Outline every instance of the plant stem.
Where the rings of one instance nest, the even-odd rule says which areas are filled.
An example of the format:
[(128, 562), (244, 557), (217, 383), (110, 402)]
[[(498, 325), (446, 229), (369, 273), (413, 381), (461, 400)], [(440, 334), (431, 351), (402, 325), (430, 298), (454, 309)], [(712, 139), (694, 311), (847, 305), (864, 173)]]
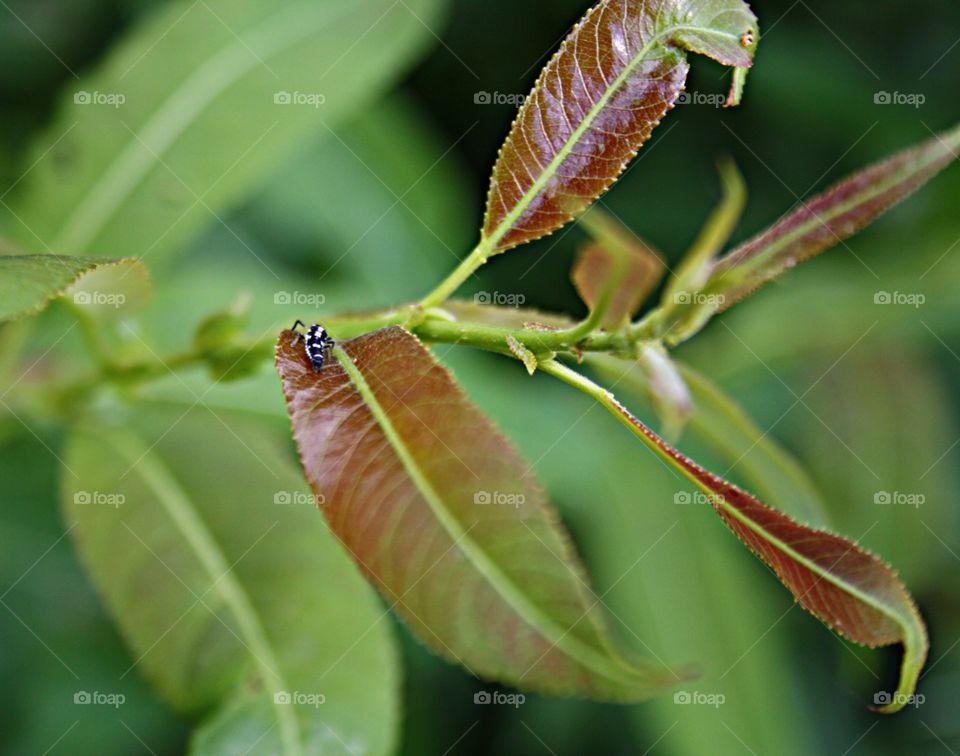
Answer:
[(668, 453), (666, 444), (657, 434), (636, 418), (631, 418), (625, 409), (611, 392), (595, 383), (585, 376), (555, 360), (548, 360), (540, 363), (539, 369), (557, 378), (594, 399), (614, 416), (623, 425), (637, 437), (662, 460), (696, 486), (710, 493), (697, 478), (682, 466), (678, 466), (675, 459)]
[(438, 307), (451, 297), (468, 278), (488, 260), (491, 255), (487, 241), (482, 239), (471, 252), (438, 286), (421, 300), (419, 304), (423, 309)]
[[(513, 357), (507, 341), (511, 337), (539, 357), (561, 353), (599, 352), (616, 353), (633, 352), (637, 342), (652, 339), (651, 322), (641, 321), (614, 331), (597, 331), (599, 315), (595, 313), (579, 324), (553, 330), (530, 328), (511, 328), (457, 320), (449, 313), (434, 307), (425, 310), (419, 303), (382, 311), (324, 320), (328, 328), (337, 339), (346, 339), (392, 325), (402, 326), (426, 342), (468, 346)], [(176, 370), (203, 365), (216, 356), (217, 348), (202, 350), (192, 348), (168, 356), (125, 363), (118, 363), (108, 359), (97, 334), (92, 323), (83, 323), (89, 347), (100, 359), (99, 367), (94, 373), (72, 382), (53, 387), (54, 394), (70, 406), (82, 401), (101, 384), (125, 386), (140, 384), (161, 378)], [(255, 353), (267, 362), (273, 354), (276, 338), (272, 333), (268, 338), (244, 345), (232, 345), (246, 354)]]

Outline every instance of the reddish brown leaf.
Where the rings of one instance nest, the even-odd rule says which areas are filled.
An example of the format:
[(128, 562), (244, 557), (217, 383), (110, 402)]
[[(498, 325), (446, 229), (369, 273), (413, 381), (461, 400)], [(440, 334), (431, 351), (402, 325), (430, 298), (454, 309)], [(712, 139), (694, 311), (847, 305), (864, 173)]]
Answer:
[(601, 304), (607, 289), (613, 283), (616, 287), (605, 306), (604, 314), (600, 322), (601, 327), (612, 329), (618, 328), (628, 323), (657, 284), (662, 266), (653, 252), (637, 243), (624, 247), (618, 256), (596, 243), (590, 243), (583, 247), (579, 253), (572, 272), (572, 280), (581, 298), (592, 311)]
[(303, 466), (332, 529), (355, 560), (417, 636), (446, 659), (457, 661), (479, 676), (549, 693), (587, 695), (606, 699), (633, 700), (645, 697), (680, 679), (660, 666), (644, 662), (628, 662), (613, 649), (598, 602), (584, 579), (582, 567), (531, 469), (414, 336), (396, 326), (343, 342), (320, 373), (314, 371), (290, 331), (282, 333), (277, 349), (277, 362)]
[[(520, 111), (496, 163), (490, 187), (482, 243), (488, 256), (545, 235), (564, 225), (610, 187), (679, 96), (688, 73), (687, 51), (699, 52), (740, 70), (750, 68), (758, 34), (755, 16), (741, 0), (601, 0), (574, 29), (545, 69)], [(731, 95), (731, 105), (738, 100), (743, 78), (737, 75)]]
[(626, 409), (611, 393), (557, 361), (544, 361), (540, 369), (579, 389), (601, 403), (660, 457), (680, 472), (705, 493), (708, 501), (738, 538), (770, 567), (802, 606), (840, 634), (857, 643), (871, 647), (902, 643), (904, 652), (898, 689), (879, 710), (885, 712), (895, 712), (910, 702), (929, 649), (926, 627), (907, 589), (888, 565), (845, 538), (801, 524), (764, 504), (745, 491), (706, 470), (672, 447)]
[(826, 531), (804, 525), (759, 501), (752, 495), (701, 467), (667, 443), (610, 396), (609, 401), (625, 423), (648, 440), (659, 453), (683, 471), (707, 496), (708, 501), (738, 538), (770, 567), (803, 607), (842, 636), (862, 645), (876, 647), (900, 643), (905, 647), (898, 690), (880, 710), (888, 713), (902, 709), (913, 693), (927, 656), (929, 645), (925, 625), (910, 594), (891, 567), (850, 540)]
[(851, 176), (787, 215), (768, 229), (740, 246), (718, 261), (703, 291), (723, 295), (721, 310), (730, 306), (784, 271), (842, 242), (873, 221), (891, 207), (908, 197), (957, 158), (960, 150), (960, 125), (938, 136)]

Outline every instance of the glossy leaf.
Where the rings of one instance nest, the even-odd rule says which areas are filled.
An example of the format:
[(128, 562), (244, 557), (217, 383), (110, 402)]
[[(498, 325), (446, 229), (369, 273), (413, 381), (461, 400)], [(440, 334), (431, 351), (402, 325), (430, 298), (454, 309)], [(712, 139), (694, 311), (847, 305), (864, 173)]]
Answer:
[(414, 336), (394, 326), (343, 343), (320, 373), (314, 371), (289, 331), (281, 334), (277, 349), (278, 366), (305, 472), (333, 529), (357, 563), (421, 640), (448, 660), (457, 661), (478, 676), (541, 692), (631, 701), (647, 697), (681, 679), (658, 664), (626, 660), (613, 649), (597, 599), (585, 581), (583, 569), (529, 467)]
[[(688, 70), (686, 51), (700, 52), (730, 67), (750, 68), (758, 36), (756, 18), (743, 0), (601, 0), (577, 25), (545, 68), (519, 113), (495, 165), (489, 193), (481, 244), (488, 256), (549, 234), (576, 216), (614, 182), (682, 92)], [(737, 102), (743, 78), (737, 76), (730, 104)]]
[(960, 151), (960, 125), (941, 135), (853, 175), (793, 211), (765, 231), (741, 245), (717, 262), (704, 288), (706, 294), (720, 295), (720, 309), (727, 308), (788, 269), (838, 244), (869, 224), (891, 207), (908, 197), (957, 158)]
[(803, 522), (820, 526), (826, 522), (826, 507), (818, 487), (797, 458), (751, 418), (739, 403), (701, 373), (684, 362), (676, 362), (679, 372), (692, 394), (695, 410), (690, 421), (691, 430), (721, 451), (734, 469), (738, 471), (767, 498), (777, 502), (779, 507)]
[(241, 414), (217, 410), (216, 416), (194, 404), (184, 412), (138, 407), (136, 418), (117, 426), (91, 422), (69, 437), (65, 460), (81, 477), (63, 476), (63, 514), (82, 558), (131, 650), (130, 672), (143, 672), (167, 701), (180, 710), (205, 717), (192, 742), (195, 754), (273, 753), (390, 754), (397, 724), (398, 664), (382, 611), (371, 592), (322, 522), (276, 428)]
[[(114, 260), (80, 257), (61, 257), (53, 255), (0, 255), (0, 321), (40, 312), (51, 299), (70, 292), (75, 303), (89, 312), (103, 308), (116, 312), (123, 306), (145, 296), (149, 289), (149, 281), (145, 267), (134, 259)], [(122, 293), (122, 301), (117, 295)]]
[(57, 116), (26, 162), (36, 164), (5, 201), (12, 209), (2, 219), (13, 233), (30, 245), (62, 254), (156, 255), (178, 248), (204, 225), (222, 223), (223, 210), (243, 198), (307, 140), (323, 134), (362, 107), (434, 39), (430, 29), (442, 0), (356, 0), (347, 4), (333, 0), (207, 0), (201, 3), (180, 0), (163, 4), (131, 29), (96, 71), (71, 85), (60, 100)]
[(890, 713), (902, 709), (914, 692), (929, 649), (926, 627), (910, 594), (890, 566), (846, 538), (804, 525), (763, 503), (742, 489), (709, 472), (672, 447), (627, 410), (612, 394), (557, 362), (543, 363), (541, 368), (596, 398), (651, 449), (700, 489), (731, 531), (778, 576), (799, 604), (843, 637), (870, 648), (901, 643), (904, 648), (899, 684), (896, 693), (880, 711)]

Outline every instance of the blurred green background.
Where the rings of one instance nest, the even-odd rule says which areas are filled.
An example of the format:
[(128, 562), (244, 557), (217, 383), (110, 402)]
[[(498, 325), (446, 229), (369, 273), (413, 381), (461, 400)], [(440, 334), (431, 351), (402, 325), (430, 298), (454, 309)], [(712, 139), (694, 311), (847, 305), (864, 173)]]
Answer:
[[(716, 381), (809, 469), (824, 498), (829, 525), (891, 561), (911, 588), (930, 626), (933, 651), (920, 687), (925, 703), (884, 719), (866, 710), (875, 692), (892, 688), (899, 650), (867, 651), (843, 642), (806, 614), (707, 509), (674, 504), (678, 482), (598, 409), (545, 378), (530, 380), (513, 363), (448, 347), (437, 348), (475, 399), (509, 431), (546, 480), (628, 647), (674, 664), (697, 661), (704, 676), (686, 689), (726, 696), (722, 707), (677, 704), (669, 697), (630, 708), (530, 696), (521, 709), (473, 705), (478, 682), (430, 655), (397, 625), (404, 676), (399, 750), (405, 754), (848, 754), (955, 753), (960, 745), (960, 541), (957, 488), (960, 471), (960, 297), (960, 171), (955, 167), (861, 235), (767, 287), (710, 326), (678, 355)], [(337, 69), (321, 122), (283, 120), (260, 151), (253, 134), (231, 152), (239, 172), (203, 171), (260, 104), (240, 87), (168, 173), (146, 188), (161, 207), (147, 216), (123, 204), (87, 251), (108, 256), (142, 255), (154, 278), (155, 296), (136, 323), (137, 335), (161, 353), (186, 345), (198, 320), (249, 290), (253, 295), (251, 332), (263, 333), (305, 313), (275, 304), (277, 291), (321, 293), (328, 313), (405, 301), (428, 290), (473, 245), (492, 163), (515, 113), (511, 105), (484, 104), (480, 93), (523, 94), (586, 4), (572, 0), (460, 0), (382, 5), (404, 21), (402, 30), (380, 24), (371, 37), (384, 49), (405, 34), (412, 40), (406, 53), (365, 64), (378, 50), (336, 39), (315, 54)], [(765, 35), (740, 109), (684, 104), (671, 113), (603, 204), (674, 261), (690, 243), (720, 193), (714, 163), (731, 154), (745, 175), (752, 196), (737, 238), (759, 231), (813, 190), (956, 122), (960, 56), (960, 6), (951, 2), (752, 2)], [(138, 677), (122, 676), (131, 660), (78, 563), (57, 511), (61, 424), (34, 407), (34, 415), (0, 418), (0, 673), (0, 749), (7, 753), (176, 753), (185, 749), (192, 723), (167, 708)], [(137, 86), (156, 86), (189, 73), (190, 58), (143, 57), (129, 36), (159, 13), (171, 19), (207, 6), (149, 0), (8, 0), (0, 5), (0, 124), (1, 230), (29, 252), (80, 253), (56, 246), (56, 219), (74, 190), (53, 186), (45, 165), (84, 165), (85, 147), (110, 154), (130, 112), (105, 113), (111, 128), (83, 123), (70, 132), (70, 103), (90, 73), (134, 67)], [(493, 261), (473, 288), (525, 296), (525, 304), (580, 315), (583, 309), (567, 279), (573, 255), (586, 236), (575, 226)], [(39, 358), (42, 378), (83, 367), (78, 334), (70, 334), (48, 355), (70, 318), (53, 306), (14, 350), (19, 334), (0, 330), (9, 359), (0, 354), (4, 390)], [(249, 381), (214, 388), (208, 399), (220, 407), (261, 412), (277, 428), (286, 423), (277, 380), (267, 367)], [(128, 699), (122, 711), (70, 709), (77, 681), (64, 667), (77, 670), (92, 688), (121, 689)], [(694, 59), (688, 92), (724, 93), (728, 74), (707, 60)], [(680, 447), (718, 473), (744, 478), (692, 433)], [(216, 189), (160, 244), (150, 219), (184, 212), (216, 182)], [(875, 304), (878, 291), (924, 295), (921, 307)], [(181, 385), (171, 379), (146, 389), (145, 399), (183, 400)], [(920, 507), (874, 503), (882, 491), (924, 495)], [(924, 95), (921, 107), (876, 102), (882, 92)], [(198, 370), (187, 382), (204, 390), (211, 382)], [(646, 419), (652, 416), (639, 397), (624, 396)], [(258, 2), (243, 1), (237, 13), (256, 12)], [(211, 34), (225, 33), (215, 18), (207, 18)]]

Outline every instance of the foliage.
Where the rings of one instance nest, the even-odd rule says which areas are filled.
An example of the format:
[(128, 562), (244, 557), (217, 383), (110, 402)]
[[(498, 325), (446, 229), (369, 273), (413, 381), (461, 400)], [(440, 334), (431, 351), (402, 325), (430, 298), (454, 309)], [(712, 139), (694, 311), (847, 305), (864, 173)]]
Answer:
[[(1, 200), (0, 337), (3, 343), (0, 432), (16, 439), (24, 427), (56, 463), (63, 525), (131, 657), (120, 681), (135, 667), (165, 703), (195, 724), (188, 746), (195, 753), (392, 753), (399, 748), (401, 670), (397, 642), (386, 617), (393, 612), (423, 645), (480, 680), (530, 693), (645, 706), (655, 719), (671, 693), (695, 683), (703, 669), (656, 653), (637, 632), (658, 627), (673, 577), (665, 571), (647, 577), (650, 606), (612, 600), (624, 562), (641, 563), (650, 522), (669, 532), (663, 492), (710, 509), (807, 611), (840, 637), (867, 648), (902, 645), (898, 683), (871, 697), (877, 712), (892, 713), (914, 704), (930, 648), (927, 626), (907, 585), (927, 575), (891, 543), (906, 581), (857, 537), (870, 523), (835, 513), (842, 486), (820, 491), (804, 465), (717, 385), (725, 354), (702, 360), (705, 327), (777, 301), (776, 290), (725, 313), (798, 265), (849, 239), (950, 166), (960, 149), (960, 125), (853, 174), (742, 243), (729, 245), (746, 205), (745, 180), (730, 160), (720, 163), (721, 201), (675, 265), (599, 201), (682, 97), (693, 52), (731, 70), (726, 106), (739, 106), (761, 37), (756, 16), (744, 0), (601, 0), (574, 26), (525, 99), (495, 162), (476, 247), (426, 295), (406, 304), (404, 287), (445, 262), (457, 235), (451, 175), (419, 195), (413, 190), (436, 166), (413, 149), (406, 156), (379, 124), (385, 116), (399, 124), (395, 132), (426, 141), (429, 130), (401, 99), (369, 104), (429, 42), (440, 0), (202, 3), (176, 1), (145, 15), (61, 103), (29, 154), (36, 164)], [(581, 319), (491, 297), (453, 298), (490, 260), (573, 223), (586, 231), (570, 275), (587, 313)], [(779, 597), (706, 528), (684, 550), (702, 565), (702, 584), (685, 594), (706, 627), (763, 617)], [(416, 217), (389, 227), (402, 238), (359, 269), (350, 261), (311, 295), (291, 271), (312, 253), (269, 251), (271, 231), (364, 238), (407, 202), (425, 207), (444, 202), (435, 231)], [(555, 469), (523, 448), (536, 433), (564, 440), (595, 405), (608, 415), (575, 462)], [(320, 211), (283, 177), (292, 176), (309, 188), (314, 169), (367, 158), (391, 177), (331, 177)], [(307, 317), (314, 306), (336, 342), (322, 371), (312, 367), (288, 320)], [(371, 221), (351, 206), (378, 192), (389, 208)], [(480, 351), (525, 371), (489, 379)], [(706, 628), (697, 638), (708, 658), (723, 644)], [(240, 232), (222, 217), (246, 201)], [(363, 276), (375, 281), (366, 302), (354, 302)], [(246, 252), (243, 261), (212, 254), (217, 245)], [(762, 729), (746, 708), (734, 711), (735, 721)], [(768, 683), (747, 678), (755, 704)], [(711, 737), (693, 733), (686, 747), (702, 749)], [(660, 434), (639, 418), (647, 408), (657, 417)], [(176, 348), (163, 328), (190, 334)], [(315, 131), (326, 143), (298, 154)], [(817, 446), (815, 425), (796, 447)], [(36, 333), (39, 359), (26, 348)]]

